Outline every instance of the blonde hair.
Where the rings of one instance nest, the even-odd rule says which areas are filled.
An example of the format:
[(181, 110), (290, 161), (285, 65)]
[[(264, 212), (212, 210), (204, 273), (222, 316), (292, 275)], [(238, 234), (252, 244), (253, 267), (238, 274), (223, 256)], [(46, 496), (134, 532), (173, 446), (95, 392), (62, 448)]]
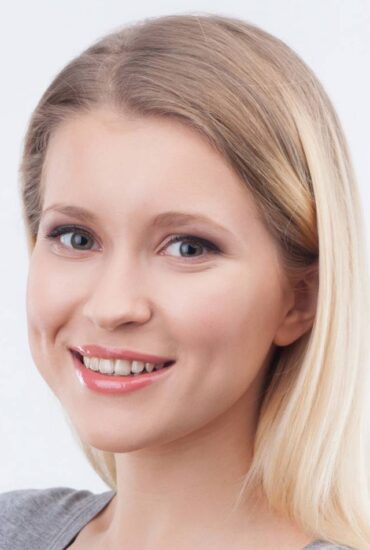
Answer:
[[(368, 417), (368, 362), (369, 297), (364, 224), (357, 185), (347, 144), (337, 115), (321, 84), (304, 62), (283, 42), (257, 27), (239, 19), (212, 14), (181, 14), (148, 19), (130, 24), (102, 38), (73, 60), (58, 74), (45, 92), (32, 115), (26, 136), (20, 172), (23, 211), (30, 253), (35, 245), (42, 203), (41, 175), (49, 138), (65, 118), (105, 105), (139, 116), (171, 117), (201, 133), (232, 167), (252, 194), (263, 220), (277, 244), (288, 275), (294, 282), (311, 265), (319, 264), (319, 287), (316, 316), (311, 330), (289, 346), (278, 348), (261, 399), (252, 466), (247, 475), (243, 489), (256, 488), (264, 494), (272, 507), (295, 522), (314, 537), (364, 550), (370, 547), (370, 495)], [(110, 488), (116, 489), (115, 455), (89, 446), (75, 436), (94, 469)]]

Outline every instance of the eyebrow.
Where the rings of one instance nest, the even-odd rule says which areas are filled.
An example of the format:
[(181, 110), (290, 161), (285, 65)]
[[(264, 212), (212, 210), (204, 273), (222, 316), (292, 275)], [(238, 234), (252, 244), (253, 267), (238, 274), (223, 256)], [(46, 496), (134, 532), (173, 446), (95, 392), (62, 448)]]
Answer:
[[(173, 225), (177, 225), (185, 227), (198, 222), (204, 223), (208, 224), (216, 229), (228, 234), (232, 235), (231, 231), (226, 228), (207, 216), (200, 214), (190, 213), (178, 211), (169, 211), (158, 214), (154, 217), (150, 225), (155, 228), (165, 228)], [(84, 208), (71, 205), (55, 204), (48, 207), (41, 212), (41, 217), (46, 213), (52, 210), (79, 219), (88, 223), (97, 223), (98, 219), (96, 215), (90, 211)]]

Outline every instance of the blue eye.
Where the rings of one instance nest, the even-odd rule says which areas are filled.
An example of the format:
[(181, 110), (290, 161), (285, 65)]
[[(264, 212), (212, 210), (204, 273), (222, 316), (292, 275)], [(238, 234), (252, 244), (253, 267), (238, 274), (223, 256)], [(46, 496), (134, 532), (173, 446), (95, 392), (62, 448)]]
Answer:
[[(92, 248), (89, 243), (94, 243), (95, 241), (94, 237), (87, 231), (75, 225), (64, 225), (55, 228), (45, 236), (49, 239), (54, 240), (58, 239), (59, 243), (68, 248), (84, 251)], [(180, 254), (185, 254), (185, 256), (179, 256), (187, 258), (197, 257), (202, 257), (206, 254), (201, 253), (197, 254), (196, 250), (202, 249), (209, 253), (217, 254), (221, 251), (215, 244), (203, 238), (191, 235), (175, 235), (170, 240), (165, 247), (166, 248), (176, 243), (182, 243), (179, 248)], [(62, 240), (57, 238), (61, 237), (65, 238), (63, 243)]]
[(77, 250), (90, 250), (90, 248), (85, 246), (89, 240), (94, 241), (93, 237), (86, 231), (76, 226), (61, 226), (57, 227), (52, 231), (46, 235), (46, 237), (53, 240), (59, 237), (65, 237), (69, 235), (73, 236), (64, 240), (71, 244), (66, 244), (66, 242), (60, 243), (67, 246), (67, 248), (73, 248)]
[(185, 246), (181, 244), (179, 248), (180, 252), (187, 254), (191, 253), (190, 256), (184, 256), (187, 257), (195, 257), (204, 256), (204, 254), (194, 254), (194, 250), (201, 248), (205, 249), (209, 253), (216, 254), (220, 252), (219, 248), (213, 243), (205, 239), (198, 237), (190, 235), (176, 235), (167, 243), (166, 248), (174, 243), (186, 243)]

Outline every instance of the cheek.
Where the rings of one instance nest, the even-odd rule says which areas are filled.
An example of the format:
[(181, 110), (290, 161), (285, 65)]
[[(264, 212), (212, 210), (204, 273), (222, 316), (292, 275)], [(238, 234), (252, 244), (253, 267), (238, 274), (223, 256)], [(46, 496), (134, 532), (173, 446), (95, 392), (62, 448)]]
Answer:
[(178, 339), (180, 346), (184, 345), (185, 353), (188, 349), (191, 353), (198, 351), (206, 354), (208, 359), (212, 357), (225, 360), (247, 350), (249, 355), (261, 346), (265, 352), (270, 346), (278, 320), (281, 296), (279, 287), (272, 274), (267, 280), (255, 267), (251, 270), (232, 266), (227, 270), (214, 270), (213, 274), (209, 271), (201, 274), (193, 275), (193, 282), (188, 280), (183, 292), (171, 293), (168, 310), (172, 311), (171, 324), (174, 340)]
[(73, 282), (68, 278), (59, 264), (49, 256), (44, 255), (36, 247), (31, 257), (27, 282), (26, 303), (28, 333), (30, 349), (35, 362), (39, 366), (44, 362), (55, 346), (59, 331), (68, 316), (73, 298)]
[[(172, 341), (176, 342), (179, 365), (168, 399), (169, 406), (164, 404), (159, 414), (168, 421), (167, 435), (170, 439), (185, 435), (204, 426), (227, 411), (234, 411), (231, 416), (247, 418), (253, 411), (260, 385), (263, 379), (265, 362), (269, 353), (280, 310), (280, 289), (272, 275), (267, 281), (262, 275), (262, 270), (232, 265), (227, 269), (217, 269), (197, 274), (189, 274), (183, 286), (178, 284), (167, 287), (167, 292), (159, 295), (161, 301), (166, 294), (165, 309), (168, 314), (167, 327)], [(155, 418), (159, 412), (156, 408)]]

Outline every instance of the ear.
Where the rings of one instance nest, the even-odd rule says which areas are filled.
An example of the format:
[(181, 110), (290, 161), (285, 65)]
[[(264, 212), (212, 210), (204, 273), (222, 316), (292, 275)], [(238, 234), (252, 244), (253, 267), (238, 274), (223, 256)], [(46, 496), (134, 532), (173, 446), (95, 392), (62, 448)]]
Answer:
[(319, 282), (318, 261), (309, 266), (302, 277), (290, 291), (290, 300), (286, 311), (281, 323), (276, 332), (273, 342), (279, 346), (286, 346), (292, 343), (298, 339), (312, 327), (316, 313)]

